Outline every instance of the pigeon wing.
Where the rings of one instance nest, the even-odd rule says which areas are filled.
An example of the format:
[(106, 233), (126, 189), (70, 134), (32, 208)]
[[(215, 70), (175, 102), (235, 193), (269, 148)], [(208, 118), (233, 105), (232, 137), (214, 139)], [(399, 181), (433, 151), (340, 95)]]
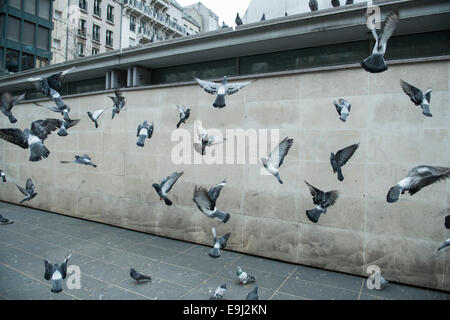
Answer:
[(31, 129), (32, 133), (37, 136), (42, 140), (45, 140), (49, 134), (50, 134), (57, 129), (61, 128), (62, 124), (62, 120), (56, 119), (50, 119), (48, 118), (44, 120), (37, 120), (33, 122), (32, 121)]
[(28, 196), (29, 196), (29, 194), (23, 187), (16, 185), (18, 189), (23, 195)]
[(178, 111), (179, 109), (180, 117), (180, 118), (184, 118), (185, 116), (185, 109), (181, 106), (177, 105)]
[(51, 280), (53, 273), (53, 265), (46, 260), (44, 260), (45, 269), (44, 278), (47, 280)]
[(207, 191), (204, 187), (198, 187), (200, 188), (195, 187), (194, 192), (193, 201), (202, 212), (205, 209), (210, 210), (214, 210), (215, 205), (215, 201), (211, 200)]
[(71, 68), (63, 71), (52, 75), (48, 77), (47, 76), (47, 81), (50, 87), (59, 92), (61, 91), (62, 87), (62, 82), (63, 82), (66, 75), (70, 72), (76, 68), (74, 67)]
[(415, 105), (419, 105), (422, 103), (423, 99), (423, 94), (421, 90), (417, 88), (402, 80), (400, 80), (400, 83), (401, 87), (405, 93), (409, 96), (411, 100)]
[(380, 37), (379, 46), (380, 47), (387, 44), (388, 41), (392, 35), (396, 28), (398, 23), (399, 19), (397, 15), (391, 12), (389, 12), (382, 33)]
[(293, 143), (293, 139), (289, 139), (288, 137), (285, 137), (279, 144), (270, 154), (269, 156), (268, 163), (270, 163), (276, 168), (278, 168), (282, 165), (284, 158), (287, 154)]
[(334, 100), (334, 104), (337, 111), (340, 116), (341, 114), (341, 112), (342, 106), (335, 101)]
[(333, 190), (325, 193), (321, 203), (323, 208), (324, 206), (325, 208), (329, 206), (334, 205), (339, 196), (339, 192), (337, 190)]
[(219, 86), (219, 85), (213, 82), (206, 81), (195, 78), (195, 79), (202, 89), (207, 92), (211, 94), (217, 94)]
[(24, 134), (22, 130), (15, 128), (10, 128), (6, 129), (0, 129), (0, 138), (9, 142), (17, 145), (24, 149), (28, 149), (28, 144), (26, 135)]
[(161, 187), (164, 193), (166, 193), (170, 191), (173, 186), (180, 177), (184, 172), (175, 172), (165, 178), (162, 182), (161, 185)]
[(442, 167), (433, 167), (429, 166), (431, 167), (426, 167), (420, 168), (414, 172), (416, 172), (415, 176), (416, 175), (419, 175), (420, 177), (419, 181), (415, 189), (420, 189), (427, 186), (446, 179), (450, 177), (450, 168)]
[(313, 198), (314, 205), (315, 204), (320, 204), (322, 201), (325, 195), (325, 193), (319, 189), (316, 188), (308, 183), (309, 182), (304, 181), (307, 185)]
[(237, 92), (244, 87), (251, 83), (252, 82), (245, 82), (241, 83), (237, 83), (229, 84), (225, 85), (226, 91), (227, 94), (229, 95), (233, 94)]
[(67, 121), (68, 127), (67, 125), (67, 129), (72, 127), (76, 125), (80, 122), (80, 119), (70, 119)]
[(209, 197), (213, 200), (217, 200), (217, 199), (219, 196), (222, 189), (226, 184), (226, 179), (223, 180), (223, 181), (217, 184), (210, 189), (208, 193)]
[(338, 163), (341, 167), (345, 165), (347, 162), (353, 155), (358, 148), (359, 147), (359, 143), (347, 147), (337, 152), (335, 157)]

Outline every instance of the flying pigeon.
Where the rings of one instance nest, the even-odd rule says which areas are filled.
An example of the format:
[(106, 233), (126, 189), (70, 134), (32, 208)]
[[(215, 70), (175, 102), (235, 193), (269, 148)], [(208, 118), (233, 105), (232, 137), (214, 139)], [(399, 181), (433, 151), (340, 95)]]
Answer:
[(201, 145), (197, 143), (194, 143), (194, 149), (198, 152), (203, 155), (205, 155), (205, 149), (210, 146), (222, 143), (225, 139), (226, 138), (220, 137), (222, 136), (218, 137), (212, 135), (208, 135), (207, 130), (202, 127), (200, 125), (197, 126), (197, 131), (200, 142), (201, 140)]
[(439, 251), (445, 248), (446, 247), (450, 246), (450, 238), (446, 240), (438, 249), (438, 251)]
[(309, 6), (311, 11), (317, 11), (318, 9), (318, 4), (317, 0), (309, 0)]
[(265, 21), (266, 20), (265, 13), (263, 13), (263, 14), (260, 21)]
[(19, 204), (21, 204), (25, 201), (29, 201), (34, 198), (37, 194), (35, 191), (35, 187), (31, 179), (32, 178), (28, 178), (26, 182), (26, 186), (25, 189), (17, 185), (16, 185), (19, 190), (22, 194), (26, 196)]
[(110, 96), (114, 104), (113, 103), (112, 115), (112, 119), (114, 118), (115, 114), (119, 114), (121, 110), (125, 107), (125, 99), (122, 95), (118, 90), (115, 90), (115, 96), (113, 97)]
[(18, 104), (21, 101), (25, 98), (25, 93), (22, 94), (18, 96), (13, 96), (8, 92), (4, 92), (0, 97), (0, 110), (4, 115), (8, 117), (10, 122), (16, 124), (17, 120), (14, 116), (11, 111), (14, 105)]
[(6, 225), (11, 224), (14, 222), (4, 217), (0, 214), (0, 225)]
[(253, 290), (247, 294), (246, 300), (259, 300), (258, 291), (258, 286), (255, 286)]
[(70, 111), (70, 107), (66, 105), (58, 91), (55, 90), (51, 88), (49, 90), (50, 94), (48, 96), (53, 99), (53, 100), (56, 105), (54, 106), (45, 106), (39, 103), (35, 102), (34, 103), (35, 105), (46, 108), (54, 112), (61, 113), (63, 116), (65, 112), (69, 113)]
[(411, 100), (416, 106), (420, 105), (422, 109), (422, 113), (426, 116), (428, 117), (432, 117), (432, 115), (429, 108), (430, 106), (432, 89), (428, 89), (425, 93), (425, 94), (419, 89), (413, 86), (402, 80), (400, 80), (400, 83), (401, 87), (405, 93), (409, 96)]
[(268, 159), (264, 158), (260, 158), (263, 165), (267, 170), (269, 172), (277, 178), (280, 184), (284, 184), (279, 175), (279, 169), (283, 162), (284, 158), (287, 154), (292, 145), (294, 140), (287, 137), (286, 136), (279, 144), (270, 154)]
[(400, 194), (404, 194), (407, 190), (412, 196), (423, 188), (427, 186), (446, 179), (450, 177), (450, 168), (444, 167), (437, 167), (422, 165), (414, 168), (409, 171), (407, 177), (403, 179), (395, 186), (391, 187), (387, 195), (387, 202), (392, 203), (397, 202)]
[(159, 184), (153, 183), (153, 187), (156, 191), (160, 197), (160, 200), (164, 200), (166, 204), (166, 205), (170, 206), (172, 205), (172, 201), (167, 198), (167, 194), (171, 189), (176, 182), (184, 172), (175, 172), (168, 176)]
[(339, 7), (340, 5), (340, 1), (338, 0), (331, 0), (331, 3), (333, 7)]
[(138, 136), (137, 146), (144, 147), (145, 140), (148, 138), (149, 140), (152, 136), (153, 132), (153, 123), (152, 121), (149, 125), (146, 119), (143, 123), (138, 126), (137, 131), (137, 138)]
[(5, 181), (6, 183), (6, 175), (4, 171), (0, 169), (0, 177), (4, 183)]
[(58, 119), (47, 119), (43, 120), (37, 120), (31, 123), (31, 130), (27, 128), (23, 131), (16, 128), (0, 129), (0, 138), (17, 145), (24, 149), (30, 148), (30, 155), (29, 160), (35, 162), (48, 157), (50, 152), (43, 144), (43, 142), (51, 132), (59, 128), (63, 125), (63, 121)]
[(448, 215), (445, 219), (445, 221), (444, 226), (448, 229), (450, 229), (450, 215)]
[(97, 165), (91, 162), (91, 158), (87, 155), (79, 156), (80, 155), (75, 155), (75, 160), (73, 161), (59, 161), (62, 163), (73, 163), (87, 165), (93, 166), (95, 169), (97, 166)]
[(94, 123), (95, 124), (95, 128), (98, 128), (98, 122), (97, 122), (100, 116), (105, 110), (106, 109), (99, 109), (92, 112), (88, 111), (87, 113), (89, 117)]
[(131, 268), (130, 271), (130, 276), (135, 280), (137, 285), (140, 281), (145, 280), (151, 281), (152, 280), (150, 276), (147, 276), (142, 274), (138, 272), (133, 268)]
[(60, 120), (59, 128), (60, 128), (57, 133), (58, 136), (66, 136), (68, 135), (68, 131), (67, 130), (72, 127), (79, 123), (80, 119), (75, 119), (73, 120), (69, 118), (67, 113), (64, 113), (64, 120)]
[(346, 0), (346, 5), (350, 5), (354, 3), (354, 1), (352, 0)]
[(332, 153), (331, 152), (330, 161), (333, 170), (333, 174), (337, 172), (338, 180), (343, 182), (344, 178), (342, 174), (342, 172), (341, 167), (344, 166), (353, 155), (358, 148), (359, 146), (359, 142), (358, 144), (354, 144), (338, 151), (336, 154)]
[(222, 83), (218, 84), (213, 82), (206, 81), (195, 78), (197, 82), (203, 90), (211, 94), (217, 95), (213, 105), (216, 108), (224, 108), (226, 105), (225, 100), (225, 96), (233, 94), (252, 82), (247, 82), (228, 84), (227, 76), (224, 76)]
[(305, 181), (308, 187), (313, 198), (313, 203), (315, 204), (315, 208), (306, 211), (306, 214), (310, 221), (317, 223), (319, 220), (321, 213), (326, 214), (327, 208), (334, 205), (339, 196), (339, 191), (335, 190), (324, 192), (314, 187)]
[(351, 105), (347, 100), (343, 99), (339, 99), (339, 103), (338, 104), (335, 100), (334, 103), (335, 107), (337, 111), (340, 116), (340, 120), (344, 122), (345, 122), (350, 113), (351, 109)]
[(178, 128), (180, 127), (181, 123), (185, 123), (185, 121), (189, 118), (190, 114), (190, 109), (185, 109), (183, 105), (182, 107), (178, 105), (177, 106), (179, 113), (180, 119), (176, 126)]
[(51, 292), (58, 293), (62, 291), (62, 280), (66, 278), (67, 272), (67, 263), (70, 258), (72, 254), (73, 253), (70, 253), (61, 265), (60, 265), (56, 263), (51, 264), (46, 260), (44, 260), (45, 266), (45, 270), (44, 277), (47, 281), (52, 280), (52, 285)]
[(250, 275), (243, 271), (242, 272), (242, 268), (238, 266), (236, 274), (240, 282), (240, 283), (244, 285), (248, 283), (254, 282), (256, 281), (255, 277)]
[(52, 89), (60, 93), (62, 89), (62, 83), (64, 79), (67, 74), (75, 69), (75, 67), (72, 67), (72, 68), (52, 75), (48, 77), (28, 78), (28, 82), (29, 81), (33, 82), (34, 87), (38, 89), (44, 94), (47, 96), (50, 96), (50, 89)]
[(237, 15), (235, 19), (236, 26), (237, 25), (242, 25), (243, 23), (241, 18), (240, 17), (238, 12)]
[(202, 213), (211, 218), (217, 218), (225, 224), (230, 218), (230, 214), (222, 211), (216, 208), (216, 201), (220, 194), (221, 190), (226, 183), (226, 179), (219, 183), (214, 186), (208, 191), (203, 187), (195, 187), (194, 192), (193, 200), (194, 202)]
[(227, 288), (226, 284), (222, 284), (224, 285), (219, 286), (215, 291), (213, 295), (211, 296), (209, 300), (221, 300), (225, 294)]
[(386, 71), (388, 68), (384, 59), (384, 57), (387, 47), (387, 43), (389, 39), (392, 35), (397, 26), (399, 19), (397, 15), (391, 12), (389, 12), (383, 29), (381, 34), (378, 36), (376, 29), (372, 27), (372, 33), (375, 39), (375, 44), (371, 55), (360, 64), (367, 71), (373, 73), (380, 73)]
[(227, 242), (230, 236), (231, 232), (227, 233), (226, 234), (219, 238), (216, 237), (216, 230), (213, 226), (212, 230), (213, 236), (213, 249), (209, 252), (209, 256), (213, 258), (217, 258), (221, 256), (220, 249), (226, 248)]

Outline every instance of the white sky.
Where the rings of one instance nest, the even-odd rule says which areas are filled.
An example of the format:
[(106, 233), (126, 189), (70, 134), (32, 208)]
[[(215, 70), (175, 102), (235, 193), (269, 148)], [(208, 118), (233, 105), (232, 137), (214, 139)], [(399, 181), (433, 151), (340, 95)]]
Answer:
[(199, 2), (201, 2), (207, 7), (219, 16), (219, 26), (221, 26), (223, 20), (229, 27), (235, 27), (235, 22), (236, 14), (238, 11), (241, 18), (242, 18), (251, 0), (177, 0), (177, 2), (184, 6), (190, 5)]

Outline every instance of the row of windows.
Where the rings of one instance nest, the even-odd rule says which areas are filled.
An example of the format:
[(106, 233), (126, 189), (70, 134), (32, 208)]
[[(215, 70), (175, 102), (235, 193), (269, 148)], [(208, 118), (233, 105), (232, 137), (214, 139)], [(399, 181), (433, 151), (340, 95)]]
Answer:
[(5, 60), (4, 67), (2, 62), (3, 60), (3, 56), (4, 48), (0, 48), (0, 72), (18, 72), (21, 70), (25, 70), (32, 69), (36, 67), (38, 68), (46, 66), (49, 64), (48, 59), (41, 57), (36, 57), (36, 61), (34, 55), (23, 52), (22, 53), (16, 50), (10, 49), (6, 49), (5, 56)]
[(51, 6), (51, 0), (7, 0), (7, 4), (10, 6), (31, 14), (36, 15), (44, 19), (49, 20), (51, 16), (50, 12)]
[(38, 48), (44, 50), (49, 50), (49, 42), (50, 30), (42, 26), (24, 20), (21, 29), (21, 19), (12, 16), (0, 15), (0, 35), (4, 34), (3, 33), (3, 29), (6, 28), (6, 39), (19, 43), (22, 43), (28, 46), (28, 51), (30, 51), (34, 48)]
[[(100, 17), (102, 16), (101, 7), (101, 0), (94, 0), (93, 5), (93, 9), (92, 11), (94, 16)], [(106, 20), (113, 23), (114, 21), (114, 7), (108, 4), (107, 7), (106, 16)], [(85, 0), (79, 0), (79, 8), (83, 10), (84, 11), (88, 12), (88, 2)]]
[[(83, 19), (80, 19), (79, 23), (78, 34), (79, 36), (86, 37), (88, 36), (87, 31), (87, 21)], [(101, 28), (100, 26), (93, 23), (92, 32), (92, 39), (96, 41), (100, 42), (100, 38)], [(113, 32), (110, 30), (106, 30), (106, 45), (113, 47)]]

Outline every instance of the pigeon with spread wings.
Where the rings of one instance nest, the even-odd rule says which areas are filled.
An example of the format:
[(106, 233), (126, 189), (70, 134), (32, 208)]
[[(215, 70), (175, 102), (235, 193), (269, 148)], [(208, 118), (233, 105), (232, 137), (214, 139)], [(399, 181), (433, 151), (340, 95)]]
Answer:
[(209, 251), (209, 256), (213, 258), (217, 258), (221, 256), (220, 249), (226, 248), (227, 242), (231, 234), (231, 232), (229, 232), (225, 234), (219, 238), (217, 238), (216, 230), (213, 226), (212, 230), (213, 238), (213, 248)]
[(337, 172), (338, 179), (339, 181), (343, 181), (344, 180), (344, 176), (342, 174), (342, 166), (344, 166), (353, 155), (358, 148), (359, 146), (359, 142), (358, 144), (354, 144), (338, 151), (336, 154), (332, 153), (331, 152), (330, 161), (333, 170), (333, 174)]
[(49, 263), (49, 261), (48, 260), (44, 260), (45, 268), (44, 278), (49, 281), (51, 280), (52, 281), (52, 285), (51, 292), (58, 293), (62, 291), (63, 290), (62, 285), (62, 280), (66, 278), (67, 274), (67, 264), (72, 254), (71, 252), (60, 266), (58, 263)]
[(18, 189), (22, 194), (26, 196), (20, 203), (21, 204), (26, 201), (29, 201), (34, 198), (37, 194), (35, 191), (35, 187), (31, 179), (32, 178), (28, 178), (26, 182), (26, 187), (24, 188), (17, 185), (16, 185)]
[(429, 108), (430, 106), (432, 89), (429, 89), (424, 93), (419, 89), (400, 79), (400, 83), (401, 87), (405, 93), (409, 96), (411, 101), (417, 106), (421, 106), (423, 114), (428, 117), (432, 117), (432, 115)]
[(88, 111), (87, 113), (91, 121), (94, 122), (95, 126), (95, 128), (98, 128), (98, 120), (101, 115), (105, 110), (106, 109), (99, 109), (92, 112)]
[(316, 188), (305, 181), (308, 187), (313, 198), (313, 203), (315, 204), (315, 208), (306, 211), (306, 214), (309, 220), (315, 223), (318, 223), (321, 213), (326, 214), (327, 208), (335, 204), (339, 196), (339, 191), (335, 190), (324, 192)]
[(261, 161), (264, 167), (270, 173), (276, 177), (280, 184), (284, 184), (280, 177), (279, 173), (279, 169), (282, 164), (284, 159), (292, 145), (294, 140), (287, 137), (286, 136), (279, 144), (270, 154), (268, 159), (264, 158), (261, 158)]
[(206, 155), (205, 154), (206, 147), (209, 147), (218, 144), (222, 143), (226, 140), (223, 136), (219, 136), (209, 135), (206, 129), (205, 129), (200, 125), (197, 126), (197, 131), (198, 137), (201, 142), (201, 144), (197, 143), (194, 143), (194, 147), (195, 151), (196, 151), (202, 155)]
[(73, 161), (60, 161), (60, 162), (65, 164), (70, 163), (74, 163), (79, 164), (92, 166), (95, 168), (98, 166), (92, 162), (91, 159), (88, 155), (78, 156), (80, 155), (75, 155), (75, 160)]
[(216, 201), (219, 196), (222, 189), (226, 183), (226, 179), (219, 183), (214, 186), (208, 191), (203, 187), (195, 187), (194, 192), (193, 200), (201, 212), (210, 218), (216, 218), (225, 223), (229, 220), (230, 214), (222, 211), (216, 208)]
[(184, 172), (175, 172), (165, 178), (160, 184), (155, 183), (152, 185), (155, 190), (160, 197), (160, 199), (165, 201), (166, 205), (171, 206), (172, 202), (169, 198), (168, 200), (167, 194), (171, 189), (176, 182), (181, 176)]
[(226, 105), (225, 100), (225, 96), (233, 94), (237, 92), (244, 87), (252, 82), (235, 83), (229, 84), (227, 80), (227, 76), (224, 76), (223, 82), (219, 84), (212, 82), (206, 81), (195, 78), (197, 82), (203, 90), (211, 94), (216, 95), (216, 98), (213, 104), (214, 108), (224, 108)]
[(122, 93), (117, 90), (114, 91), (115, 95), (114, 97), (110, 96), (114, 104), (113, 103), (112, 115), (112, 119), (114, 118), (115, 114), (119, 114), (125, 106), (125, 99), (122, 95)]
[(18, 96), (12, 96), (9, 92), (5, 92), (1, 95), (0, 100), (0, 110), (4, 115), (8, 117), (9, 121), (16, 124), (17, 120), (12, 113), (11, 109), (12, 110), (13, 106), (17, 104), (25, 98), (25, 93), (22, 94)]
[(50, 95), (50, 89), (52, 89), (58, 92), (58, 93), (61, 92), (62, 88), (62, 83), (64, 80), (66, 75), (71, 72), (76, 68), (74, 67), (71, 68), (58, 73), (52, 74), (52, 75), (48, 77), (28, 78), (28, 82), (29, 81), (33, 82), (33, 86), (38, 89), (44, 94), (48, 96)]

